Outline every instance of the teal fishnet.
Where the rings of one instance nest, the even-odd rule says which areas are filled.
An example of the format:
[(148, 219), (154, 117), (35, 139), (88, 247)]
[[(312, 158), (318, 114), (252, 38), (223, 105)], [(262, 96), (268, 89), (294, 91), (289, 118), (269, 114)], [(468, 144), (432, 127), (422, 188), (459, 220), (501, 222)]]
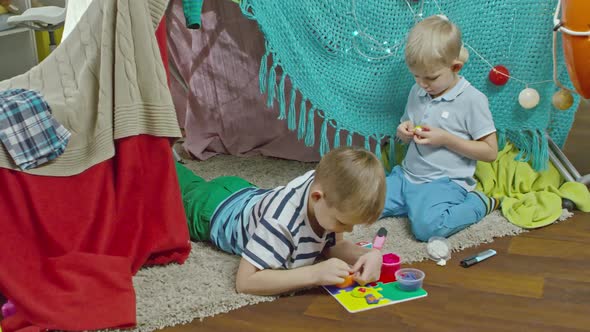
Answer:
[[(267, 41), (267, 53), (261, 61), (260, 80), (261, 93), (268, 93), (269, 107), (277, 100), (280, 107), (280, 118), (287, 120), (291, 130), (298, 129), (298, 136), (309, 146), (315, 145), (314, 118), (319, 115), (323, 120), (319, 138), (321, 152), (325, 153), (331, 148), (327, 135), (327, 125), (337, 128), (332, 146), (352, 143), (352, 134), (365, 136), (366, 146), (381, 154), (377, 142), (394, 135), (405, 105), (409, 91), (414, 82), (405, 65), (403, 53), (405, 36), (415, 22), (414, 15), (404, 0), (243, 0), (240, 7), (246, 16), (257, 21)], [(437, 2), (446, 15), (461, 28), (465, 42), (494, 65), (503, 63), (510, 71), (511, 75), (530, 83), (552, 79), (552, 17), (557, 0), (424, 0), (423, 17), (440, 13)], [(461, 73), (477, 88), (488, 96), (500, 143), (510, 140), (520, 149), (522, 160), (530, 160), (534, 168), (539, 170), (546, 167), (548, 156), (545, 132), (549, 132), (557, 144), (563, 145), (572, 124), (577, 103), (567, 111), (556, 111), (551, 104), (551, 97), (557, 89), (553, 83), (530, 85), (541, 94), (541, 103), (533, 110), (524, 110), (518, 103), (518, 95), (525, 85), (512, 79), (503, 87), (495, 86), (488, 81), (489, 66), (469, 48), (470, 58)], [(560, 55), (558, 68), (560, 81), (570, 84), (563, 60)], [(415, 13), (420, 11), (420, 1), (409, 1)], [(363, 31), (380, 43), (376, 44), (354, 31)], [(297, 91), (303, 96), (303, 102), (297, 105), (294, 98)], [(341, 141), (339, 134), (342, 129), (349, 134), (345, 142)], [(291, 81), (293, 88), (285, 92), (285, 77)], [(356, 19), (352, 15), (354, 2)]]

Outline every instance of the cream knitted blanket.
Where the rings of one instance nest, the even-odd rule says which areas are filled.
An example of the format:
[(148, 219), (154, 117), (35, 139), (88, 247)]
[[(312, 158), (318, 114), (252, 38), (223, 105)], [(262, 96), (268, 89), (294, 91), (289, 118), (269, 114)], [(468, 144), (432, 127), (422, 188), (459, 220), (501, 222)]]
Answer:
[[(56, 176), (66, 176), (77, 174), (94, 165), (112, 157), (115, 152), (114, 140), (135, 135), (144, 134), (165, 137), (181, 137), (163, 65), (155, 37), (155, 29), (165, 11), (168, 0), (94, 0), (68, 38), (41, 63), (26, 73), (0, 83), (0, 90), (15, 88), (39, 90), (50, 106), (54, 117), (73, 134), (65, 152), (54, 161), (26, 172), (34, 174)], [(0, 151), (0, 167), (18, 169), (3, 147)]]

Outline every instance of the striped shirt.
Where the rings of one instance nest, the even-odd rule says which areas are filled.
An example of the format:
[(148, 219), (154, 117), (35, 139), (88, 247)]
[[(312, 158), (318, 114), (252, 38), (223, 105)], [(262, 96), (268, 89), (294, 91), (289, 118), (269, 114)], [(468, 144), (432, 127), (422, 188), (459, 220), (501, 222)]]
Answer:
[(325, 233), (320, 237), (312, 230), (307, 214), (307, 208), (309, 191), (314, 178), (314, 171), (310, 171), (305, 174), (293, 180), (285, 186), (267, 190), (252, 187), (243, 189), (235, 193), (221, 203), (214, 213), (211, 220), (211, 240), (218, 247), (227, 252), (240, 255), (259, 269), (290, 269), (313, 264), (326, 246), (332, 246), (335, 242), (335, 233)]

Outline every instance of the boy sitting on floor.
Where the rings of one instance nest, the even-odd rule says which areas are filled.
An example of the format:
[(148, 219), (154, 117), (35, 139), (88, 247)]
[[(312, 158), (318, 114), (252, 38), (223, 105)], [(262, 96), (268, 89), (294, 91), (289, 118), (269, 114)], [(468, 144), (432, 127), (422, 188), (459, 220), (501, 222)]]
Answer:
[[(208, 182), (197, 176), (182, 165), (177, 164), (177, 171), (191, 238), (198, 241), (210, 240), (219, 248), (229, 253), (242, 256), (236, 278), (237, 292), (261, 295), (272, 295), (312, 286), (337, 284), (343, 282), (346, 275), (353, 274), (356, 281), (362, 284), (375, 281), (379, 278), (383, 255), (378, 250), (363, 248), (343, 239), (343, 232), (352, 232), (354, 225), (374, 223), (383, 209), (385, 196), (385, 177), (383, 168), (376, 156), (366, 150), (344, 147), (333, 150), (324, 156), (314, 171), (310, 171), (283, 186), (272, 189), (260, 189), (238, 177), (219, 177)], [(315, 260), (321, 255), (329, 259), (321, 262)]]
[(479, 221), (498, 207), (499, 203), (495, 199), (475, 190), (476, 184), (474, 177), (477, 160), (491, 162), (497, 158), (497, 143), (496, 130), (486, 96), (474, 87), (459, 73), (468, 58), (468, 52), (462, 44), (460, 29), (444, 16), (436, 15), (427, 18), (415, 25), (408, 35), (405, 53), (406, 63), (416, 82), (410, 92), (405, 111), (397, 130), (397, 137), (410, 145), (401, 166), (396, 166), (387, 177), (387, 192), (383, 217), (409, 216), (412, 232), (418, 240), (425, 241), (434, 236), (447, 237)]

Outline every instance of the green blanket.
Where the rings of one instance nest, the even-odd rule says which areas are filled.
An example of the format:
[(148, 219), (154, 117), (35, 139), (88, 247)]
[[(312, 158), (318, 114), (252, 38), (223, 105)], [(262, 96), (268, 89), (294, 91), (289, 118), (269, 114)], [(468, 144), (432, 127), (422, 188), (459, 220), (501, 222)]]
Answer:
[(529, 163), (514, 160), (520, 151), (508, 143), (505, 148), (499, 152), (497, 160), (491, 163), (478, 162), (475, 175), (478, 182), (477, 189), (492, 197), (502, 199), (502, 211), (504, 215), (511, 223), (524, 228), (536, 228), (548, 225), (556, 221), (562, 212), (562, 198), (567, 198), (574, 202), (577, 208), (584, 212), (590, 212), (590, 193), (585, 185), (575, 182), (565, 182), (555, 167), (550, 163), (549, 168), (541, 172), (535, 172)]

